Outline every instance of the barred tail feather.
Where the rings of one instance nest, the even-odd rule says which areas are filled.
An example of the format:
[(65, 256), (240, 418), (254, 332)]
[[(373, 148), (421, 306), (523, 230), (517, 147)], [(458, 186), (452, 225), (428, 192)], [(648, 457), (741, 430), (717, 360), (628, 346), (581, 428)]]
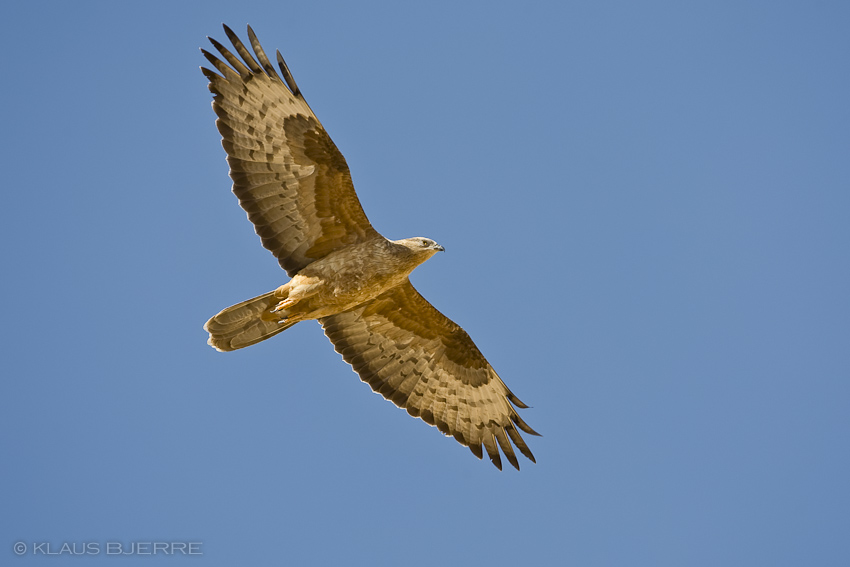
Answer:
[(281, 299), (274, 296), (274, 291), (265, 294), (226, 308), (212, 318), (203, 327), (210, 335), (207, 343), (220, 351), (232, 351), (255, 344), (279, 333), (295, 324), (280, 323), (281, 318), (270, 312)]

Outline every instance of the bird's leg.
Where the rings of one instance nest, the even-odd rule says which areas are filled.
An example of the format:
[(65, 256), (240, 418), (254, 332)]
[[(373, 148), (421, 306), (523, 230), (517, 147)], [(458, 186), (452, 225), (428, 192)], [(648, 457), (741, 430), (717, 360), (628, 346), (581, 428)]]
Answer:
[(316, 278), (312, 278), (296, 275), (291, 281), (272, 292), (275, 299), (280, 301), (268, 312), (281, 318), (281, 323), (285, 322), (290, 323), (303, 320), (310, 309), (310, 303), (309, 298), (315, 295), (322, 288), (323, 282)]
[(299, 321), (303, 320), (303, 313), (293, 312), (288, 311), (288, 308), (294, 307), (300, 300), (290, 298), (280, 302), (274, 309), (269, 312), (269, 316), (278, 318), (278, 324), (293, 324)]
[(279, 312), (295, 305), (299, 300), (288, 298), (278, 303), (276, 307), (271, 311), (275, 313)]
[(273, 296), (277, 299), (281, 300), (277, 304), (271, 311), (273, 313), (277, 313), (295, 304), (297, 300), (288, 297), (289, 295), (291, 285), (291, 281), (286, 284), (282, 285), (273, 292)]
[(261, 319), (265, 321), (276, 321), (279, 323), (283, 323), (287, 322), (289, 314), (281, 312), (292, 305), (297, 302), (297, 300), (289, 298), (290, 282), (274, 290), (268, 305), (269, 309), (261, 314)]

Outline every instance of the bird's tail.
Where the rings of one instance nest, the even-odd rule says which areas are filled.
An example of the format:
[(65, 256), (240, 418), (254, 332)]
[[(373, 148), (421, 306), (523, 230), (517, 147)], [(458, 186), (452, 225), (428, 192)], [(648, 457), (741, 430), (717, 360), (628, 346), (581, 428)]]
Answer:
[(294, 323), (281, 323), (282, 317), (271, 311), (281, 298), (275, 296), (273, 291), (229, 307), (212, 317), (203, 327), (210, 335), (207, 343), (220, 351), (231, 351), (252, 345), (268, 338), (292, 326)]

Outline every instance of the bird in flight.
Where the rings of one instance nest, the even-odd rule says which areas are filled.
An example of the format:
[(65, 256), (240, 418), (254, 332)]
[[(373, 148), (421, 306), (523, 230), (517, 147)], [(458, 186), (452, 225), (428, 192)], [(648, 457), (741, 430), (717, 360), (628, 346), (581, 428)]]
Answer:
[(530, 461), (536, 460), (518, 430), (537, 436), (515, 409), (527, 407), (510, 391), (467, 334), (416, 291), (407, 277), (416, 267), (444, 248), (429, 238), (418, 237), (389, 241), (371, 226), (356, 195), (347, 163), (305, 100), (279, 51), (275, 69), (250, 26), (247, 30), (253, 55), (226, 24), (224, 30), (236, 54), (214, 39), (208, 38), (220, 55), (201, 50), (214, 69), (200, 68), (207, 78), (233, 184), (233, 190), (266, 249), (272, 253), (291, 279), (275, 290), (224, 309), (205, 324), (209, 344), (220, 351), (232, 351), (263, 341), (305, 320), (317, 320), (338, 353), (374, 391), (468, 447), (481, 460), (482, 444), (494, 466), (502, 468), (499, 447), (513, 467), (520, 469), (512, 444)]

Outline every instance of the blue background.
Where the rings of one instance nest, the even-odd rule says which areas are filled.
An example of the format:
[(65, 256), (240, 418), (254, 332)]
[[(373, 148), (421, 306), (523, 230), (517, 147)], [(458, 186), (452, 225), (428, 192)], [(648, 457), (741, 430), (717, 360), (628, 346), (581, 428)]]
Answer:
[[(275, 565), (850, 565), (850, 322), (850, 6), (845, 2), (165, 2), (30, 2), (3, 5), (2, 64), (2, 380), (0, 384), (0, 563), (6, 565), (123, 564), (137, 560), (105, 555), (106, 542), (202, 542), (201, 557), (149, 556), (143, 564)], [(305, 323), (250, 349), (222, 355), (207, 346), (203, 323), (221, 308), (279, 286), (285, 279), (232, 196), (198, 49), (208, 34), (223, 41), (222, 21), (241, 33), (251, 22), (269, 53), (280, 48), (312, 107), (346, 157), (369, 220), (388, 238), (428, 235), (448, 249), (414, 272), (413, 283), (433, 304), (465, 328), (514, 392), (532, 407), (521, 414), (544, 437), (528, 439), (539, 462), (501, 472), (371, 392), (333, 350), (316, 323)], [(100, 544), (97, 557), (33, 556), (33, 544)]]

